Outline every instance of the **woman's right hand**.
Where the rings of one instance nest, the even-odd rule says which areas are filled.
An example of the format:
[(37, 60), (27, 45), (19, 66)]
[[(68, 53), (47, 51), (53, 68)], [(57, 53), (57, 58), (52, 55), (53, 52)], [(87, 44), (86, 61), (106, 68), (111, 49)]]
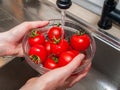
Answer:
[(50, 71), (45, 74), (41, 75), (43, 76), (33, 78), (27, 81), (27, 83), (19, 90), (55, 90), (60, 87), (66, 87), (68, 88), (72, 86), (77, 82), (87, 75), (88, 72), (90, 68), (91, 64), (86, 67), (84, 71), (82, 73), (75, 75), (72, 76), (72, 74), (79, 66), (82, 60), (83, 60), (85, 56), (84, 54), (80, 54), (74, 58), (70, 63), (63, 67), (58, 68)]

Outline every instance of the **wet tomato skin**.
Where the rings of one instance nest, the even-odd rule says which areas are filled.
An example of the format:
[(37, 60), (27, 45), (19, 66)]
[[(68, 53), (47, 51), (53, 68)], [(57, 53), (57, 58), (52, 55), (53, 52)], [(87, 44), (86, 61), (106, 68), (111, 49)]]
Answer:
[(75, 50), (72, 50), (64, 52), (60, 55), (58, 64), (60, 68), (61, 67), (64, 66), (71, 62), (75, 56), (76, 56), (80, 53), (79, 52)]
[(63, 52), (67, 51), (69, 48), (69, 44), (67, 40), (63, 39), (61, 39), (60, 42), (56, 43), (51, 43), (51, 50), (52, 54), (56, 55), (57, 56), (58, 56)]
[[(44, 35), (42, 33), (40, 33), (40, 31), (33, 31), (33, 32), (31, 32), (30, 36), (29, 35), (28, 41), (30, 46), (33, 46), (37, 44), (42, 44), (43, 45), (45, 43), (45, 38)], [(34, 34), (33, 33), (34, 33)], [(33, 35), (32, 35), (33, 34)]]
[(45, 41), (45, 45), (44, 45), (46, 49), (48, 57), (51, 53), (51, 42), (47, 40)]
[(49, 30), (48, 34), (48, 38), (53, 41), (55, 39), (60, 39), (62, 34), (62, 28), (58, 26), (52, 26)]
[[(34, 61), (38, 61), (40, 63), (46, 62), (45, 61), (47, 57), (47, 52), (44, 46), (42, 45), (36, 44), (38, 45), (35, 45), (29, 49), (29, 54), (30, 58)], [(36, 59), (35, 57), (36, 55)]]
[(75, 50), (82, 51), (86, 50), (90, 45), (90, 38), (87, 34), (79, 35), (73, 34), (70, 39), (70, 43), (71, 45)]
[[(48, 57), (43, 66), (46, 68), (51, 69), (53, 69), (58, 68), (58, 64), (56, 63), (59, 61), (55, 60), (58, 58), (54, 57)], [(56, 59), (55, 59), (55, 58), (56, 58)]]

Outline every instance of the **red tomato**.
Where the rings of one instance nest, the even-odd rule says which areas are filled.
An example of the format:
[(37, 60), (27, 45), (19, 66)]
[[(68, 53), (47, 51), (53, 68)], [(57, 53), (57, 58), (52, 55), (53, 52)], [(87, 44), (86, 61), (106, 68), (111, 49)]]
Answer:
[(47, 51), (47, 55), (50, 55), (51, 54), (51, 50), (50, 43), (52, 42), (48, 41), (45, 41), (45, 47)]
[(57, 56), (58, 56), (63, 52), (67, 51), (69, 48), (69, 44), (67, 40), (63, 39), (61, 39), (60, 42), (59, 42), (55, 44), (56, 43), (51, 43), (51, 50), (52, 54), (53, 54)]
[(75, 56), (79, 54), (79, 52), (75, 50), (72, 50), (64, 52), (60, 55), (58, 65), (61, 66), (59, 67), (64, 66), (71, 62)]
[(39, 32), (41, 31), (32, 31), (29, 37), (28, 41), (30, 46), (32, 46), (38, 44), (44, 44), (45, 40), (45, 39), (44, 35)]
[(35, 45), (29, 49), (29, 55), (32, 61), (36, 63), (37, 64), (42, 63), (46, 60), (47, 54), (47, 52), (44, 46), (42, 45)]
[(53, 40), (57, 40), (61, 38), (62, 34), (62, 28), (58, 26), (52, 26), (49, 30), (48, 34), (48, 38), (53, 41)]
[(58, 67), (58, 63), (57, 65), (58, 61), (58, 58), (56, 57), (51, 56), (53, 57), (48, 57), (43, 66), (46, 68), (50, 69), (54, 69)]
[(82, 51), (86, 50), (90, 45), (90, 37), (86, 34), (81, 35), (73, 34), (70, 39), (70, 43), (73, 48), (77, 50)]
[(69, 49), (67, 50), (73, 50), (72, 46), (69, 44)]

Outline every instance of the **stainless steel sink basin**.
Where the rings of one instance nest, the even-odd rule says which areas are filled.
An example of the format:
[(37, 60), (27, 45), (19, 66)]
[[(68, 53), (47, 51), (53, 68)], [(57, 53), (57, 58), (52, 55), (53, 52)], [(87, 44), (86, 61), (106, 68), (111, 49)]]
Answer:
[[(76, 84), (76, 85), (69, 89), (70, 90), (120, 90), (120, 51), (115, 49), (109, 45), (105, 43), (100, 40), (94, 35), (95, 36), (96, 44), (96, 53), (94, 58), (93, 61), (92, 67), (89, 73), (86, 78), (85, 78)], [(1, 8), (9, 14), (13, 19), (16, 23), (14, 24), (15, 23), (12, 24), (13, 26), (18, 24), (24, 21), (39, 20), (46, 20), (52, 18), (61, 18), (61, 16), (59, 10), (55, 8), (56, 7), (52, 4), (43, 0), (44, 1), (30, 0), (1, 0), (0, 4)], [(25, 58), (18, 58), (18, 57), (13, 60), (0, 69), (0, 90), (17, 90), (31, 77), (39, 75), (35, 70), (34, 70), (23, 60), (21, 60)], [(72, 15), (67, 14), (67, 18), (74, 21), (78, 22), (78, 20), (74, 17), (72, 17)], [(79, 24), (80, 23), (88, 27), (91, 27), (88, 25), (84, 22), (79, 20)], [(3, 32), (4, 31), (6, 30), (5, 26), (0, 25), (0, 29), (1, 27)], [(10, 25), (7, 29), (11, 28), (12, 26)], [(90, 30), (96, 29), (94, 28), (90, 28)], [(19, 15), (17, 15), (18, 13), (18, 9), (19, 11)], [(8, 23), (7, 21), (3, 23)], [(15, 9), (15, 10), (13, 9), (14, 7)]]
[(118, 51), (114, 49), (102, 42), (96, 39), (97, 50), (95, 56), (93, 60), (92, 68), (87, 77), (85, 78), (72, 88), (69, 90), (120, 90), (120, 69), (119, 71), (120, 65), (120, 52), (118, 52)]
[(6, 65), (1, 68), (0, 69), (0, 90), (17, 90), (30, 78), (34, 76), (36, 76), (39, 74), (29, 66), (25, 61), (20, 61), (24, 59), (22, 58), (16, 58), (10, 62)]

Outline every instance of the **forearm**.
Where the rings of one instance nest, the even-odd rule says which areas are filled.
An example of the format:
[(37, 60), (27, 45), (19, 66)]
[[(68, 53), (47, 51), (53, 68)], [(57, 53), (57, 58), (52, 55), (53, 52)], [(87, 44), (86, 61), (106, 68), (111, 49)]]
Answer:
[(49, 90), (47, 89), (52, 90), (50, 88), (52, 87), (47, 87), (50, 85), (48, 84), (44, 81), (41, 81), (41, 77), (35, 77), (30, 79), (29, 79), (24, 86), (19, 89), (20, 90)]
[(14, 50), (12, 50), (10, 45), (8, 44), (12, 42), (10, 42), (10, 36), (9, 38), (8, 32), (3, 32), (1, 33), (0, 34), (0, 56), (5, 56), (10, 55), (14, 52), (11, 52)]

